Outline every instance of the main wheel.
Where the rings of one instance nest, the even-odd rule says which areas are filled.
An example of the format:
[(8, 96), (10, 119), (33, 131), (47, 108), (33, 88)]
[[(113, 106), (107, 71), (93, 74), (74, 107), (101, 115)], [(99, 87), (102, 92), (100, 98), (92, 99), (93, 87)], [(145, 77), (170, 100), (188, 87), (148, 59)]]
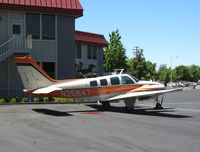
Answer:
[(163, 109), (162, 105), (160, 104), (162, 103), (157, 102), (155, 107), (153, 108), (156, 109)]
[(125, 107), (126, 112), (128, 113), (132, 113), (134, 110), (134, 108), (131, 108)]
[(110, 109), (110, 103), (107, 101), (103, 102), (102, 103), (102, 111), (109, 111)]

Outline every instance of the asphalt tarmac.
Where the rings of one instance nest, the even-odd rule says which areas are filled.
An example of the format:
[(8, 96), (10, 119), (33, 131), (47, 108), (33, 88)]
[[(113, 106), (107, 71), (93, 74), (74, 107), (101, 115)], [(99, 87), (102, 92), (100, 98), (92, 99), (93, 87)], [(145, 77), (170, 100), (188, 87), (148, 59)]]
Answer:
[(200, 90), (187, 90), (185, 91), (165, 95), (165, 101), (164, 105), (165, 109), (161, 110), (152, 110), (155, 103), (154, 101), (137, 102), (134, 113), (126, 113), (123, 106), (123, 103), (113, 103), (110, 112), (98, 112), (95, 104), (91, 105), (75, 104), (60, 104), (20, 105), (0, 105), (0, 152), (134, 152), (132, 151), (141, 152), (200, 152)]

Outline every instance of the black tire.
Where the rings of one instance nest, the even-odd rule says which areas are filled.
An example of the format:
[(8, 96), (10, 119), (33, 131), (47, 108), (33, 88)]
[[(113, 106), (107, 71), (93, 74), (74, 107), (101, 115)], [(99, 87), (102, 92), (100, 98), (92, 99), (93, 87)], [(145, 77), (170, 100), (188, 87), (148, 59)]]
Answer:
[(102, 103), (102, 111), (109, 111), (110, 109), (110, 103), (107, 101), (103, 102)]
[(128, 113), (132, 113), (134, 110), (134, 108), (131, 108), (125, 107), (126, 112)]

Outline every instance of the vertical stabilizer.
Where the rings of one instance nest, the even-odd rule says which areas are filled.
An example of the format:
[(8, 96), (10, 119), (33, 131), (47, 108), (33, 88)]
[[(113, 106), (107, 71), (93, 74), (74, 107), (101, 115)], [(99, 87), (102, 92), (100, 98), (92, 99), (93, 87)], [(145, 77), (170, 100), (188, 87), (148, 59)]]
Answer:
[(16, 57), (14, 58), (17, 66), (17, 69), (23, 83), (25, 89), (28, 90), (36, 89), (48, 86), (54, 84), (56, 80), (52, 79), (35, 61), (30, 57)]

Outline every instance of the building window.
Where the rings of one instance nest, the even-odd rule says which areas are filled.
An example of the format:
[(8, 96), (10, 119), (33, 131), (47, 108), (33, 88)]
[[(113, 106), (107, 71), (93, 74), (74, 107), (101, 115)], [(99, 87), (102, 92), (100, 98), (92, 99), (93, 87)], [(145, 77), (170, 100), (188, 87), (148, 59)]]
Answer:
[(87, 56), (88, 54), (88, 59), (92, 59), (92, 46), (90, 45), (88, 45), (88, 52)]
[(111, 84), (114, 85), (119, 85), (120, 84), (119, 77), (111, 77), (110, 80), (111, 80)]
[(12, 27), (12, 34), (21, 34), (21, 27), (22, 26), (18, 25), (13, 24)]
[(107, 79), (101, 79), (100, 82), (101, 86), (105, 86), (109, 83), (107, 83)]
[(32, 38), (35, 39), (40, 39), (40, 14), (35, 14), (27, 13), (26, 16), (26, 34), (28, 35), (32, 35)]
[(97, 58), (97, 46), (95, 45), (91, 46), (93, 45), (88, 45), (88, 59), (92, 59), (96, 60)]
[(42, 39), (45, 40), (55, 40), (55, 16), (53, 15), (42, 15)]
[(97, 46), (95, 44), (93, 47), (93, 59), (97, 59)]
[(50, 77), (55, 78), (55, 62), (44, 62), (43, 61), (42, 66), (45, 72), (47, 72), (47, 73)]
[(82, 56), (82, 45), (81, 44), (77, 44), (76, 53), (76, 58), (81, 58)]
[(97, 81), (90, 81), (90, 86), (97, 86)]

